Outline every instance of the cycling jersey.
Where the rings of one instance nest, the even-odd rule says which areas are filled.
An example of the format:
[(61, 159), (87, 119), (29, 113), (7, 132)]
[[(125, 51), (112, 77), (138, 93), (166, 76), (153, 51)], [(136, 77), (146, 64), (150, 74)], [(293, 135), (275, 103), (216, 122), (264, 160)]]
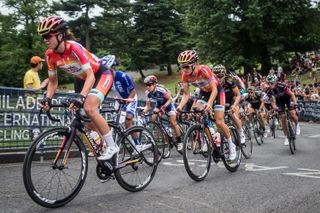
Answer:
[(255, 93), (255, 95), (256, 96), (252, 97), (249, 95), (247, 96), (245, 100), (249, 103), (250, 103), (251, 107), (254, 109), (259, 109), (261, 104), (261, 98), (262, 96), (261, 95), (263, 94), (259, 93)]
[(120, 97), (124, 98), (128, 98), (130, 94), (135, 88), (133, 83), (130, 77), (125, 73), (121, 71), (115, 71), (114, 78), (113, 90), (117, 92)]
[(213, 74), (209, 67), (204, 65), (201, 65), (196, 67), (197, 70), (194, 71), (192, 75), (189, 75), (184, 73), (183, 72), (181, 77), (183, 83), (187, 83), (188, 85), (192, 85), (196, 87), (201, 89), (202, 91), (207, 92), (211, 91), (210, 82), (213, 80), (217, 87), (219, 86), (219, 82), (218, 81)]
[(198, 88), (200, 88), (200, 95), (204, 97), (206, 101), (208, 101), (211, 94), (211, 91), (210, 82), (213, 81), (217, 87), (218, 94), (217, 94), (215, 102), (213, 106), (215, 110), (224, 110), (225, 100), (225, 94), (223, 89), (216, 78), (213, 74), (209, 67), (205, 65), (200, 65), (195, 68), (196, 69), (193, 73), (192, 75), (187, 74), (183, 73), (181, 77), (183, 84), (192, 85)]
[(237, 87), (238, 86), (236, 81), (235, 78), (229, 75), (226, 75), (225, 79), (223, 83), (220, 85), (223, 87), (225, 94), (226, 99), (226, 103), (230, 104), (231, 105), (233, 103), (234, 95), (233, 89)]
[(61, 54), (51, 49), (47, 50), (45, 55), (48, 66), (48, 75), (57, 75), (57, 70), (60, 69), (68, 73), (73, 75), (78, 78), (85, 80), (86, 76), (85, 70), (91, 68), (95, 75), (95, 82), (93, 86), (88, 95), (92, 95), (98, 97), (102, 103), (106, 95), (112, 87), (113, 79), (110, 71), (100, 64), (99, 59), (88, 51), (80, 44), (76, 42), (72, 41), (65, 41), (65, 51)]
[(64, 53), (60, 54), (51, 49), (48, 49), (45, 54), (48, 67), (48, 75), (56, 75), (58, 69), (60, 69), (75, 76), (82, 79), (86, 78), (84, 71), (91, 67), (95, 74), (99, 69), (100, 65), (99, 59), (89, 52), (80, 44), (76, 42), (72, 41), (66, 41), (65, 45), (66, 47)]
[(290, 91), (288, 87), (283, 83), (278, 82), (273, 89), (271, 88), (270, 87), (267, 91), (267, 93), (269, 96), (273, 96), (277, 99), (281, 98), (288, 95), (289, 91)]
[[(158, 86), (156, 86), (156, 91), (154, 92), (149, 92), (147, 89), (145, 93), (147, 98), (147, 101), (155, 101), (156, 103), (155, 109), (156, 108), (160, 109), (167, 101), (167, 100), (172, 99), (169, 91), (166, 89), (162, 87)], [(173, 104), (174, 103), (170, 103), (170, 104), (166, 109), (165, 111), (170, 115), (174, 113), (175, 113), (175, 108)]]

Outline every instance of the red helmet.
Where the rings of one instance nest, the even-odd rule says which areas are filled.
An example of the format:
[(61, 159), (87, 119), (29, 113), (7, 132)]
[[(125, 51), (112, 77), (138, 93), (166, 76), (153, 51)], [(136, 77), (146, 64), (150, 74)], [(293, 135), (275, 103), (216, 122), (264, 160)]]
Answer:
[(144, 80), (144, 83), (147, 84), (153, 84), (158, 83), (157, 77), (153, 75), (149, 75), (151, 76), (147, 76)]
[(194, 50), (187, 50), (182, 52), (181, 52), (178, 57), (177, 62), (180, 64), (191, 64), (195, 63), (198, 59), (198, 55), (196, 51)]
[(66, 31), (67, 27), (67, 23), (63, 19), (59, 17), (55, 17), (51, 16), (39, 22), (38, 26), (37, 31), (39, 35), (42, 35), (50, 33), (63, 33)]

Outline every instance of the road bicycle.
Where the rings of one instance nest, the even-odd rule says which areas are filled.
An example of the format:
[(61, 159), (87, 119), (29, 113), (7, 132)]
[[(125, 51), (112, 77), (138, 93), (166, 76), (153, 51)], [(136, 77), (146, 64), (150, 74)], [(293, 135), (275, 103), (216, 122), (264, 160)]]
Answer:
[(240, 113), (240, 117), (242, 121), (242, 127), (245, 137), (245, 143), (241, 143), (241, 149), (243, 156), (247, 159), (251, 158), (253, 150), (253, 142), (251, 138), (251, 132), (250, 121), (248, 116), (249, 114), (243, 111), (243, 112)]
[(229, 127), (233, 143), (236, 145), (236, 159), (231, 161), (229, 158), (230, 151), (229, 150), (229, 145), (227, 141), (224, 137), (221, 137), (221, 141), (219, 145), (219, 139), (213, 137), (218, 134), (212, 135), (209, 128), (213, 127), (214, 121), (210, 119), (208, 113), (203, 110), (194, 109), (193, 114), (197, 121), (187, 130), (183, 142), (183, 155), (184, 165), (186, 170), (188, 174), (192, 179), (196, 181), (200, 181), (204, 180), (208, 173), (210, 169), (211, 163), (211, 157), (217, 164), (221, 159), (227, 170), (231, 172), (235, 172), (238, 168), (241, 160), (240, 139), (235, 128), (231, 125), (227, 126)]
[(295, 145), (296, 136), (296, 132), (295, 125), (290, 116), (288, 108), (285, 109), (286, 123), (288, 131), (287, 136), (287, 137), (289, 141), (289, 146), (291, 154), (294, 154), (296, 149), (296, 143)]
[[(73, 200), (80, 191), (86, 179), (88, 168), (88, 158), (85, 143), (93, 153), (97, 162), (96, 171), (97, 177), (104, 181), (112, 179), (116, 179), (120, 186), (129, 191), (134, 192), (140, 191), (150, 184), (157, 170), (157, 148), (151, 133), (146, 128), (139, 126), (134, 126), (126, 130), (110, 123), (110, 127), (115, 130), (120, 137), (116, 141), (120, 147), (120, 152), (108, 161), (101, 161), (96, 158), (101, 154), (98, 146), (91, 137), (88, 130), (83, 123), (91, 121), (81, 114), (79, 110), (72, 114), (72, 120), (69, 127), (54, 127), (45, 131), (34, 140), (28, 150), (24, 160), (23, 169), (23, 179), (26, 190), (31, 198), (40, 205), (50, 208), (54, 208), (62, 206)], [(141, 143), (148, 145), (149, 148), (142, 151), (135, 150), (137, 154), (132, 154), (135, 147), (132, 143), (132, 134), (138, 135)], [(51, 105), (51, 108), (62, 107), (66, 112), (72, 101), (70, 100), (64, 100), (59, 104)], [(59, 119), (54, 119), (48, 110), (47, 112), (48, 118), (53, 121), (59, 122)]]
[[(173, 132), (174, 132), (170, 126), (169, 120), (164, 116), (161, 116), (160, 113), (157, 113), (157, 118), (155, 121), (151, 121), (151, 120), (147, 122), (146, 127), (152, 134), (154, 136), (157, 146), (159, 150), (159, 161), (163, 160), (161, 159), (166, 159), (170, 157), (173, 148), (174, 146), (177, 150), (177, 145), (176, 138)], [(181, 134), (181, 143), (185, 132), (187, 128), (190, 124), (182, 119), (182, 114), (179, 114), (181, 115), (177, 117), (177, 124), (180, 130)], [(151, 114), (147, 115), (145, 116), (150, 116)]]
[(253, 114), (254, 116), (252, 122), (254, 136), (256, 141), (258, 145), (260, 145), (264, 142), (263, 139), (264, 135), (264, 131), (265, 131), (263, 127), (261, 118), (259, 114), (259, 110), (256, 109), (254, 113)]

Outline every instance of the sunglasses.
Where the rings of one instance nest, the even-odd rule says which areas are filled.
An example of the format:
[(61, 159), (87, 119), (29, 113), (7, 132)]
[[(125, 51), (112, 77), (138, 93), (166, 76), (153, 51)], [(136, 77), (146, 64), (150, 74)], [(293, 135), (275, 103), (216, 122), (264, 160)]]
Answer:
[(153, 85), (154, 84), (145, 84), (146, 87), (149, 87)]
[(58, 35), (58, 33), (53, 33), (55, 34), (51, 33), (47, 33), (47, 34), (42, 35), (42, 38), (48, 40), (52, 37)]
[(180, 69), (188, 69), (193, 65), (186, 64), (182, 64), (178, 67), (180, 67)]

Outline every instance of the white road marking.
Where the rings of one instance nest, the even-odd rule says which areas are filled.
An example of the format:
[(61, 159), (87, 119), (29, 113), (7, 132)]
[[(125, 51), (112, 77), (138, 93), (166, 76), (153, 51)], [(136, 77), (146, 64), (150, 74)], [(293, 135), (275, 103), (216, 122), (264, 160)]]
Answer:
[(303, 171), (305, 172), (288, 173), (281, 173), (284, 175), (296, 176), (300, 177), (304, 177), (313, 178), (320, 179), (320, 170), (309, 169), (303, 168), (298, 168), (298, 170)]
[(319, 138), (320, 136), (320, 134), (315, 134), (317, 135), (313, 135), (307, 136), (310, 138)]
[(289, 168), (286, 166), (275, 167), (259, 166), (252, 163), (248, 163), (246, 164), (245, 165), (245, 170), (248, 171), (260, 171), (275, 170)]

